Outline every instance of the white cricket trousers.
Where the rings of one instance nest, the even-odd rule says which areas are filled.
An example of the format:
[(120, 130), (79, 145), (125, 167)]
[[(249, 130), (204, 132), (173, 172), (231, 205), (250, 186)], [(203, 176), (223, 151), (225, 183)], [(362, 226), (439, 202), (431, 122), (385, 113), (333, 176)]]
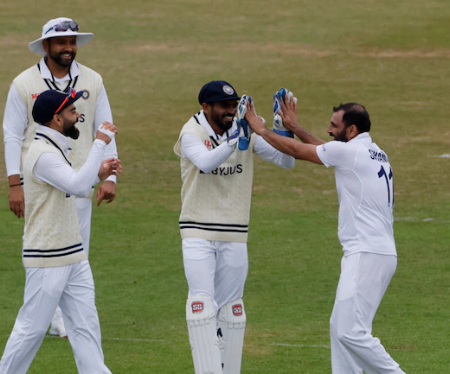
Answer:
[(200, 295), (208, 296), (214, 301), (216, 313), (223, 306), (229, 302), (242, 298), (245, 284), (248, 272), (248, 266), (247, 243), (233, 242), (213, 241), (195, 238), (182, 239), (183, 258), (185, 273), (189, 289), (189, 297)]
[(332, 374), (362, 374), (363, 370), (368, 374), (405, 374), (385, 350), (379, 339), (372, 336), (372, 322), (385, 292), (395, 272), (397, 264), (397, 257), (362, 252), (343, 257), (341, 263), (341, 273), (337, 289), (334, 307), (330, 321), (330, 328), (332, 363)]
[(90, 240), (91, 225), (92, 207), (92, 198), (76, 198), (75, 200), (77, 211), (77, 216), (79, 225), (80, 233), (82, 240), (83, 248), (89, 258)]
[(110, 370), (105, 366), (103, 353), (101, 345), (101, 335), (97, 310), (95, 304), (95, 295), (93, 278), (90, 266), (88, 261), (83, 261), (78, 263), (61, 267), (41, 268), (26, 268), (26, 280), (24, 296), (24, 303), (18, 314), (14, 327), (6, 345), (3, 356), (0, 362), (0, 374), (25, 374), (29, 368), (43, 340), (58, 303), (63, 311), (65, 324), (69, 340), (73, 350), (79, 374), (111, 374)]

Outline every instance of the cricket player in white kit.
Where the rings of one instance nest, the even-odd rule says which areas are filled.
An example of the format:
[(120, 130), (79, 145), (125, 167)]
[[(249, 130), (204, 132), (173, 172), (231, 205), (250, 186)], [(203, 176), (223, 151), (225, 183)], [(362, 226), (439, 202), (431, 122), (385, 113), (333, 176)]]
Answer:
[(32, 113), (34, 120), (40, 124), (23, 163), (25, 202), (25, 230), (23, 240), (23, 262), (26, 272), (24, 303), (19, 313), (0, 362), (0, 374), (26, 374), (41, 344), (56, 308), (60, 305), (65, 317), (69, 340), (73, 350), (79, 374), (111, 374), (104, 363), (99, 322), (96, 306), (93, 277), (79, 231), (75, 201), (75, 196), (84, 196), (97, 181), (106, 179), (111, 174), (121, 172), (120, 161), (114, 158), (104, 160), (105, 149), (117, 132), (116, 127), (106, 121), (98, 131), (85, 164), (77, 171), (73, 170), (69, 157), (71, 149), (68, 138), (78, 139), (80, 132), (75, 125), (80, 117), (74, 104), (83, 95), (72, 90), (67, 93), (48, 90), (37, 97)]
[(371, 124), (368, 112), (363, 106), (355, 103), (342, 104), (335, 108), (328, 131), (335, 141), (325, 143), (299, 126), (296, 116), (297, 107), (294, 101), (282, 100), (280, 115), (284, 126), (298, 136), (303, 143), (281, 136), (265, 128), (264, 124), (251, 110), (247, 110), (246, 117), (251, 128), (277, 149), (296, 158), (335, 168), (336, 185), (340, 202), (338, 235), (343, 248), (344, 255), (341, 264), (341, 273), (330, 323), (330, 331), (333, 374), (391, 374), (404, 374), (397, 363), (391, 358), (378, 339), (372, 336), (372, 322), (384, 294), (396, 269), (397, 256), (393, 232), (393, 215), (394, 197), (392, 169), (387, 156), (372, 140), (369, 134)]
[[(80, 114), (79, 124), (80, 136), (76, 143), (71, 140), (72, 149), (71, 161), (75, 170), (79, 170), (86, 160), (96, 131), (104, 121), (112, 122), (112, 113), (102, 78), (98, 73), (75, 61), (77, 47), (85, 45), (93, 38), (93, 33), (80, 33), (78, 24), (71, 19), (62, 17), (48, 21), (43, 27), (41, 37), (30, 43), (29, 50), (43, 56), (39, 62), (16, 77), (10, 87), (6, 104), (3, 123), (6, 166), (10, 189), (9, 198), (10, 209), (20, 218), (24, 216), (24, 203), (23, 182), (21, 176), (23, 161), (36, 132), (36, 125), (31, 114), (34, 102), (40, 93), (49, 89), (64, 92), (73, 89), (85, 92), (77, 106)], [(84, 250), (88, 256), (91, 224), (93, 185), (86, 196), (76, 198), (77, 213)], [(116, 191), (116, 176), (112, 174), (99, 188), (97, 194), (97, 206), (105, 198), (109, 204), (114, 199)], [(64, 326), (61, 312), (58, 308), (49, 333), (63, 337), (67, 335)], [(104, 158), (117, 157), (117, 149), (114, 139), (108, 146)]]
[[(248, 271), (247, 244), (253, 174), (253, 152), (263, 159), (285, 168), (292, 168), (295, 161), (293, 157), (285, 155), (271, 146), (262, 138), (255, 134), (244, 136), (234, 118), (237, 112), (239, 96), (231, 85), (224, 81), (213, 81), (203, 86), (198, 99), (203, 108), (183, 126), (174, 150), (180, 158), (183, 185), (181, 193), (182, 203), (180, 222), (184, 267), (189, 289), (186, 307), (186, 318), (194, 365), (195, 374), (240, 374), (246, 315), (243, 300), (244, 287)], [(241, 139), (247, 144), (241, 150)]]

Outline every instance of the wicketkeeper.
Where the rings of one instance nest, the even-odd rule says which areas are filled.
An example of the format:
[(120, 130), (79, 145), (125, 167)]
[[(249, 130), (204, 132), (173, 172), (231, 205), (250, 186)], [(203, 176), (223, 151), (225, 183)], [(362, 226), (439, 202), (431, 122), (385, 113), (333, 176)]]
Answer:
[(248, 269), (247, 244), (253, 174), (253, 152), (265, 160), (284, 168), (293, 168), (294, 158), (279, 152), (258, 135), (252, 134), (244, 117), (247, 105), (252, 99), (246, 96), (240, 97), (231, 84), (224, 81), (212, 81), (203, 86), (198, 97), (202, 109), (183, 126), (174, 151), (181, 159), (181, 175), (183, 183), (181, 194), (182, 205), (179, 223), (182, 240), (183, 259), (189, 290), (186, 306), (186, 316), (195, 370), (196, 374), (240, 374), (246, 316), (244, 304), (242, 300)]

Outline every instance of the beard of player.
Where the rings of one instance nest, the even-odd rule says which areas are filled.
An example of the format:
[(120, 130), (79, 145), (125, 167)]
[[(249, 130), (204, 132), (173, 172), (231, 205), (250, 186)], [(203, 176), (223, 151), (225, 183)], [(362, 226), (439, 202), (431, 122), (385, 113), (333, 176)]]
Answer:
[(347, 129), (345, 126), (344, 129), (339, 133), (335, 135), (331, 134), (330, 134), (334, 139), (336, 141), (344, 142), (348, 142), (348, 138), (346, 133)]
[(78, 121), (78, 120), (72, 123), (72, 121), (68, 121), (67, 119), (64, 119), (64, 123), (63, 132), (64, 135), (76, 140), (79, 137), (80, 133), (78, 129), (75, 125)]
[[(52, 61), (58, 65), (63, 68), (69, 68), (74, 60), (76, 56), (76, 52), (72, 51), (72, 52), (63, 51), (59, 52), (54, 51), (51, 46), (51, 39), (48, 39), (48, 49), (47, 58), (51, 59)], [(70, 58), (65, 58), (63, 57), (68, 54)]]
[(224, 131), (228, 130), (232, 127), (233, 123), (234, 115), (233, 113), (229, 113), (227, 112), (222, 114), (214, 109), (214, 104), (212, 104), (211, 107), (211, 111), (209, 115), (209, 119), (207, 114), (207, 119), (212, 121)]

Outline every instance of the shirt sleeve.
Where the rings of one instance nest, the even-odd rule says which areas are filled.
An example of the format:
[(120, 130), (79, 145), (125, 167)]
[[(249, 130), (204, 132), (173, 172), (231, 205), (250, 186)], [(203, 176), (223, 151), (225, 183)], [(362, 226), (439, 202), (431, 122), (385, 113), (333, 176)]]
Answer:
[(226, 161), (236, 148), (234, 146), (230, 146), (226, 141), (210, 151), (197, 136), (190, 134), (183, 134), (181, 140), (181, 155), (189, 160), (200, 170), (205, 173), (209, 173), (218, 167), (224, 162)]
[(354, 160), (354, 153), (353, 148), (348, 143), (337, 141), (333, 141), (316, 146), (316, 151), (318, 156), (322, 162), (327, 168), (333, 166), (333, 167), (348, 168), (352, 168)]
[(292, 168), (295, 164), (295, 158), (291, 156), (285, 154), (281, 152), (272, 146), (260, 136), (258, 134), (257, 137), (254, 148), (254, 153), (264, 160), (272, 163), (283, 168)]
[(7, 176), (20, 174), (21, 152), (25, 137), (25, 133), (28, 123), (28, 112), (27, 107), (14, 84), (12, 84), (8, 93), (4, 116), (3, 125), (5, 152), (5, 160), (7, 172)]
[(37, 180), (45, 182), (62, 191), (79, 197), (83, 197), (87, 195), (92, 187), (98, 179), (98, 173), (102, 162), (106, 144), (103, 140), (96, 139), (93, 144), (92, 148), (86, 161), (82, 167), (77, 173), (60, 155), (53, 153), (44, 153), (40, 156), (35, 165), (33, 171), (33, 175)]
[[(95, 110), (93, 134), (94, 138), (96, 137), (96, 133), (99, 127), (103, 122), (107, 121), (113, 123), (112, 111), (110, 105), (106, 90), (104, 86), (103, 86), (97, 98)], [(118, 153), (116, 143), (114, 138), (106, 147), (104, 155), (104, 159), (114, 158), (118, 158)], [(111, 174), (106, 180), (116, 183), (117, 177)]]

